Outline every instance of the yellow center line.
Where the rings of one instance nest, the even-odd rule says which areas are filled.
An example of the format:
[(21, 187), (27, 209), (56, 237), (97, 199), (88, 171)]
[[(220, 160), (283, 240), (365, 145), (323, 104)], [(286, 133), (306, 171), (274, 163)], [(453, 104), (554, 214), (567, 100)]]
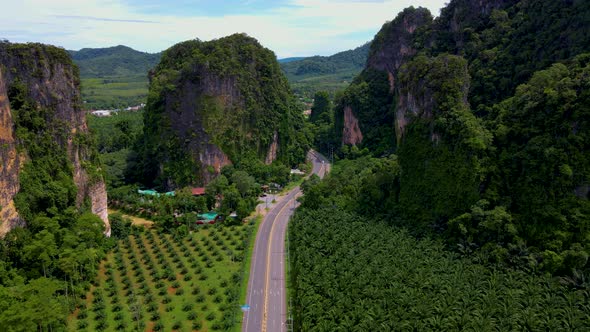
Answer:
[[(269, 235), (267, 255), (267, 267), (265, 284), (264, 291), (264, 302), (263, 317), (261, 329), (262, 332), (267, 332), (268, 307), (268, 298), (270, 279), (270, 273), (271, 267), (270, 263), (272, 252), (272, 236), (276, 222), (276, 220), (291, 203), (295, 199), (297, 198), (297, 193), (293, 198), (289, 199), (284, 206), (274, 217)], [(320, 175), (325, 166), (323, 163), (318, 171), (318, 175)]]
[(270, 271), (270, 260), (272, 253), (271, 249), (272, 241), (272, 236), (275, 224), (276, 224), (276, 220), (278, 216), (282, 214), (285, 208), (287, 208), (293, 199), (289, 199), (281, 210), (275, 215), (271, 229), (269, 233), (269, 241), (267, 255), (267, 265), (266, 278), (264, 292), (264, 305), (262, 325), (261, 331), (266, 332), (267, 328), (267, 323), (268, 295), (269, 291), (268, 289), (269, 285)]

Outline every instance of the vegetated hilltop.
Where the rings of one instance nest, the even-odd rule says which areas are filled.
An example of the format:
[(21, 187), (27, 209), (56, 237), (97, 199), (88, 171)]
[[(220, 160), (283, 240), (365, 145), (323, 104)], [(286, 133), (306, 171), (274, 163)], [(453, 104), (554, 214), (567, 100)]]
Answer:
[(91, 78), (115, 76), (126, 76), (147, 75), (148, 71), (156, 66), (160, 59), (162, 53), (147, 53), (138, 51), (123, 45), (105, 48), (85, 48), (78, 51), (69, 51), (73, 61), (79, 66), (81, 78)]
[(134, 50), (126, 46), (119, 45), (115, 47), (103, 48), (85, 48), (78, 51), (69, 51), (75, 64), (79, 66), (82, 80), (81, 89), (85, 109), (112, 109), (138, 105), (145, 102), (147, 98), (148, 84), (147, 74), (159, 61), (161, 53), (151, 54)]
[(37, 215), (57, 216), (70, 206), (78, 207), (85, 204), (108, 225), (106, 206), (106, 191), (97, 158), (97, 153), (87, 128), (85, 114), (80, 107), (79, 82), (77, 67), (73, 65), (67, 53), (55, 47), (38, 44), (21, 44), (1, 43), (0, 48), (0, 100), (2, 109), (1, 136), (2, 144), (1, 187), (2, 225), (0, 234), (4, 235), (16, 225), (32, 221)]
[(503, 262), (564, 275), (578, 274), (588, 269), (590, 205), (588, 201), (590, 184), (589, 90), (590, 56), (581, 53), (590, 51), (590, 8), (582, 1), (463, 1), (450, 1), (435, 20), (425, 8), (408, 8), (384, 26), (372, 42), (366, 67), (336, 103), (335, 122), (339, 141), (346, 146), (340, 153), (352, 156), (366, 148), (377, 157), (396, 153), (400, 171), (395, 180), (396, 187), (380, 197), (386, 204), (377, 205), (377, 214), (390, 215), (394, 210), (399, 222), (420, 232), (434, 231), (443, 234), (450, 244), (464, 252), (483, 251), (492, 262)]
[(309, 99), (313, 97), (314, 93), (320, 90), (329, 90), (333, 95), (335, 91), (345, 88), (360, 71), (364, 68), (370, 46), (370, 42), (363, 45), (352, 50), (344, 51), (327, 57), (323, 56), (316, 56), (281, 62), (281, 67), (285, 73), (295, 93), (301, 96)]
[(243, 34), (234, 35), (207, 42), (193, 40), (180, 43), (165, 51), (160, 63), (151, 74), (150, 90), (144, 120), (144, 134), (138, 148), (140, 157), (137, 167), (138, 180), (152, 181), (144, 184), (168, 188), (181, 187), (190, 184), (205, 184), (220, 173), (221, 167), (231, 164), (271, 163), (276, 160), (287, 165), (293, 165), (303, 161), (308, 145), (303, 128), (304, 122), (301, 114), (296, 108), (287, 82), (272, 51), (262, 47), (256, 40)]

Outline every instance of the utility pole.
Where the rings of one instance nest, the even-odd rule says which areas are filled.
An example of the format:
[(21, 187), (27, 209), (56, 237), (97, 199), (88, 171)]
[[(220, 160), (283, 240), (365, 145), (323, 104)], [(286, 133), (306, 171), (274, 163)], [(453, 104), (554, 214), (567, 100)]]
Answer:
[(333, 164), (334, 148), (332, 145), (330, 148), (331, 162), (331, 164)]

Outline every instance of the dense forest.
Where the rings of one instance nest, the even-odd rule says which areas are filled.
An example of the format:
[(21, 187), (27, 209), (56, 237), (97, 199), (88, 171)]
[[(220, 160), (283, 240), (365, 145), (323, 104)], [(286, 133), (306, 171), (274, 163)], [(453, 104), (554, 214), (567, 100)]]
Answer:
[[(493, 261), (509, 262), (514, 265), (539, 266), (548, 272), (569, 275), (584, 273), (588, 256), (588, 220), (589, 216), (588, 187), (590, 180), (588, 152), (588, 55), (580, 54), (588, 45), (587, 34), (573, 33), (562, 38), (561, 28), (566, 20), (583, 30), (582, 24), (588, 17), (588, 8), (579, 2), (556, 4), (552, 2), (492, 2), (477, 15), (477, 4), (469, 1), (452, 1), (435, 20), (424, 8), (409, 8), (384, 25), (371, 45), (367, 67), (334, 103), (334, 132), (339, 139), (319, 147), (325, 152), (334, 149), (342, 156), (350, 153), (350, 147), (338, 148), (339, 141), (346, 143), (351, 117), (357, 117), (363, 142), (355, 142), (357, 152), (367, 149), (375, 156), (397, 155), (401, 169), (394, 189), (384, 198), (403, 224), (420, 233), (434, 232), (443, 235), (451, 245), (465, 252), (486, 251)], [(541, 27), (536, 19), (544, 13), (552, 13), (554, 25)], [(492, 54), (503, 62), (483, 61), (485, 55), (490, 59)], [(453, 25), (460, 21), (462, 33)], [(527, 60), (534, 53), (534, 60)]]
[[(306, 184), (302, 207), (291, 231), (295, 317), (300, 330), (346, 330), (351, 326), (365, 326), (375, 330), (400, 330), (407, 326), (432, 330), (469, 328), (462, 322), (439, 314), (443, 305), (437, 298), (449, 280), (455, 282), (454, 291), (468, 283), (477, 292), (491, 292), (499, 298), (491, 302), (515, 309), (508, 314), (490, 310), (479, 316), (482, 293), (457, 316), (476, 315), (469, 320), (473, 329), (530, 330), (588, 328), (581, 318), (587, 315), (590, 238), (590, 181), (588, 92), (590, 85), (589, 27), (590, 9), (583, 1), (451, 1), (436, 19), (425, 9), (410, 7), (385, 24), (372, 42), (365, 69), (330, 103), (329, 94), (319, 92), (310, 118), (316, 146), (330, 157), (355, 160), (337, 162), (332, 178), (318, 185), (316, 179)], [(521, 290), (536, 286), (534, 293), (552, 298), (566, 293), (568, 310), (580, 312), (563, 320), (551, 303), (534, 302), (535, 312), (520, 313), (518, 307), (508, 301), (527, 301), (523, 294), (501, 296), (503, 291)], [(405, 304), (406, 312), (415, 312), (428, 321), (398, 316), (399, 311), (382, 312), (397, 296), (384, 296), (386, 290), (406, 292), (413, 287), (411, 281), (396, 278), (399, 271), (411, 280), (425, 275), (418, 294), (429, 301)], [(353, 272), (355, 278), (374, 281), (375, 294), (364, 302), (343, 272), (356, 265), (371, 266), (361, 257), (369, 257), (380, 262), (380, 267), (412, 265), (382, 274), (368, 268), (364, 278)], [(407, 249), (433, 266), (421, 269), (390, 253), (406, 254)], [(549, 318), (534, 326), (522, 319), (536, 316)], [(430, 246), (446, 248), (435, 256), (428, 252)], [(507, 281), (484, 286), (488, 277)], [(367, 312), (374, 312), (376, 319), (367, 320)], [(372, 299), (384, 297), (377, 308)], [(444, 305), (457, 306), (450, 298)], [(400, 304), (393, 301), (390, 308), (398, 308)], [(447, 277), (458, 272), (462, 277)], [(470, 297), (464, 293), (456, 298)]]
[(93, 131), (99, 153), (99, 157), (104, 170), (107, 184), (107, 188), (111, 189), (127, 184), (126, 173), (129, 168), (133, 167), (132, 163), (135, 158), (135, 153), (132, 147), (143, 132), (143, 111), (122, 111), (114, 113), (112, 116), (106, 117), (88, 116), (88, 126)]
[[(400, 227), (395, 220), (399, 217), (385, 197), (395, 190), (394, 184), (402, 169), (398, 157), (374, 158), (365, 156), (354, 160), (342, 160), (336, 163), (326, 179), (312, 178), (303, 185), (305, 195), (289, 227), (290, 257), (291, 261), (292, 311), (294, 318), (294, 331), (459, 331), (463, 330), (496, 331), (586, 330), (590, 328), (588, 302), (590, 298), (587, 288), (572, 289), (565, 279), (558, 280), (523, 269), (509, 269), (500, 265), (489, 264), (485, 251), (467, 257), (450, 251), (441, 238), (428, 236), (417, 237), (411, 228)], [(502, 211), (493, 211), (498, 216)]]

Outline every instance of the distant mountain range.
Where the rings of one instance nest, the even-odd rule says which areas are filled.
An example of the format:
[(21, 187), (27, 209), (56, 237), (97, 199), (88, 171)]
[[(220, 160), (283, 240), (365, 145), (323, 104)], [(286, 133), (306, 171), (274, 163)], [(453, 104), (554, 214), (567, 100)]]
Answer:
[[(132, 106), (144, 100), (147, 93), (147, 72), (156, 66), (160, 60), (162, 53), (148, 53), (138, 51), (126, 46), (120, 45), (106, 48), (85, 48), (78, 51), (68, 51), (74, 62), (79, 67), (82, 80), (82, 95), (86, 102), (86, 108), (114, 108)], [(325, 90), (331, 93), (345, 88), (362, 69), (365, 65), (368, 54), (370, 43), (366, 44), (355, 49), (337, 53), (331, 56), (291, 57), (278, 60), (291, 85), (294, 92), (305, 99), (310, 100), (318, 90)]]
[(290, 58), (286, 58), (278, 59), (279, 64), (280, 63), (287, 63), (304, 59), (307, 57), (288, 57)]
[(82, 99), (83, 97), (85, 109), (105, 109), (124, 108), (146, 102), (148, 87), (148, 71), (158, 64), (162, 53), (147, 53), (138, 51), (126, 46), (120, 45), (106, 48), (85, 48), (78, 51), (68, 51), (74, 62), (80, 69)]
[(301, 58), (289, 58), (279, 60), (283, 69), (289, 78), (306, 77), (318, 75), (333, 74), (344, 72), (355, 71), (359, 72), (365, 65), (369, 50), (370, 42), (354, 49), (337, 53), (331, 56), (316, 56)]
[(162, 53), (147, 53), (138, 51), (126, 46), (121, 45), (117, 46), (104, 48), (85, 48), (78, 51), (68, 51), (72, 57), (73, 61), (79, 66), (81, 78), (98, 78), (142, 75), (147, 77), (147, 72), (159, 62)]
[(289, 58), (279, 60), (280, 64), (288, 79), (294, 92), (301, 97), (309, 101), (317, 91), (325, 90), (333, 94), (337, 91), (346, 88), (355, 76), (360, 73), (365, 65), (371, 43), (367, 43), (354, 49), (337, 53), (331, 56), (316, 56), (301, 58)]

